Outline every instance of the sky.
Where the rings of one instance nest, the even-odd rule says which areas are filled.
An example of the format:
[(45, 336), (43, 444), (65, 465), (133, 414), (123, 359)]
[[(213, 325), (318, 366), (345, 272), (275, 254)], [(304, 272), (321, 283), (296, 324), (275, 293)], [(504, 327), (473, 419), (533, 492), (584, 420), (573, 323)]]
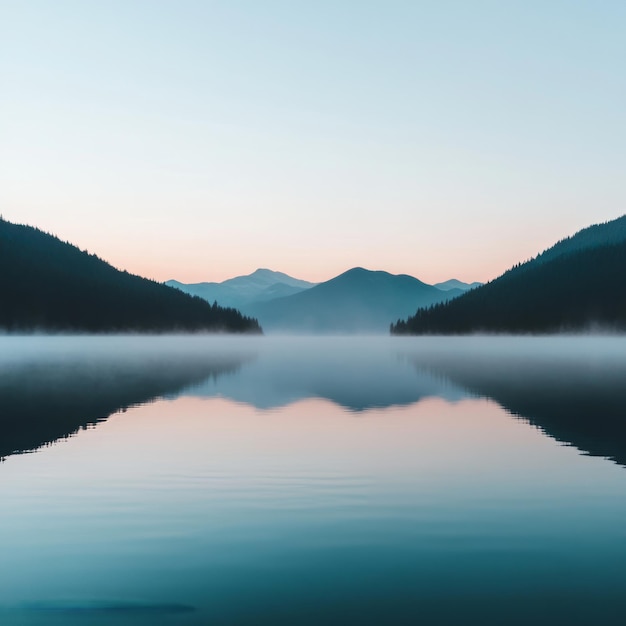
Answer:
[(0, 0), (0, 213), (8, 220), (38, 226), (131, 272), (159, 280), (218, 281), (265, 267), (320, 282), (355, 266), (410, 274), (430, 283), (452, 278), (487, 281), (581, 228), (626, 214), (626, 3), (622, 0), (433, 0), (191, 1)]

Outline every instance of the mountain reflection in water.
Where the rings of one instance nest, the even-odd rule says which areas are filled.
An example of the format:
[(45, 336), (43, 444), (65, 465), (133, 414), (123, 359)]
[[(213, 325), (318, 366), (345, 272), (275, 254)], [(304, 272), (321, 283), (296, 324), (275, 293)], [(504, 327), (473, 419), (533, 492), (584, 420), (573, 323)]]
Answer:
[(103, 625), (308, 624), (515, 624), (620, 624), (624, 622), (626, 482), (623, 467), (567, 449), (542, 433), (623, 464), (624, 340), (616, 338), (241, 338), (197, 337), (0, 337), (0, 448), (5, 456), (39, 447), (94, 423), (96, 427), (32, 455), (13, 455), (0, 466), (0, 553), (0, 623), (29, 626)]
[(604, 457), (626, 466), (626, 352), (623, 339), (611, 338), (315, 338), (269, 338), (175, 337), (92, 337), (2, 338), (0, 357), (0, 457), (37, 448), (92, 425), (118, 411), (165, 396), (220, 396), (261, 409), (274, 409), (305, 398), (324, 398), (352, 411), (412, 404), (428, 397), (440, 397), (453, 402), (474, 395), (492, 399), (509, 412), (525, 419), (556, 440), (575, 446), (584, 453)]

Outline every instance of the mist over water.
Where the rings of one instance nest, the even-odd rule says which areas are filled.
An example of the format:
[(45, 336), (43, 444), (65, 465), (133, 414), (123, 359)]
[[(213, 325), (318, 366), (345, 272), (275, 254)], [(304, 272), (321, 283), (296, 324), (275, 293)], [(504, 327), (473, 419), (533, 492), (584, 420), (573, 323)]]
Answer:
[(123, 337), (0, 337), (0, 527), (0, 619), (6, 624), (415, 624), (623, 623), (626, 534), (623, 527), (626, 511), (626, 340), (615, 337), (539, 338), (472, 337), (458, 338), (324, 337), (129, 336)]

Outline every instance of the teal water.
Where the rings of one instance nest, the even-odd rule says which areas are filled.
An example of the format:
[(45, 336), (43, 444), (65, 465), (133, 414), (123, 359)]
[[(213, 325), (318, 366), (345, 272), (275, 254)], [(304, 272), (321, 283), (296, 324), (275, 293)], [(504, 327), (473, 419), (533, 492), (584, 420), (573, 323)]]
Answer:
[(0, 622), (8, 625), (169, 624), (622, 624), (626, 608), (626, 340), (619, 338), (493, 338), (437, 339), (375, 338), (74, 337), (4, 338), (0, 338), (0, 529)]

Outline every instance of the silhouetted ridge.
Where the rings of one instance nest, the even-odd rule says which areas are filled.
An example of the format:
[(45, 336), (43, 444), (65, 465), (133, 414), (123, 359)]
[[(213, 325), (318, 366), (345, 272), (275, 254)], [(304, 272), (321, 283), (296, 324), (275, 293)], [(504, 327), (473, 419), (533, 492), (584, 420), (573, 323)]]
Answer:
[(28, 226), (16, 225), (0, 219), (0, 328), (10, 331), (28, 331), (32, 330), (102, 332), (129, 331), (142, 332), (197, 331), (261, 332), (256, 320), (242, 315), (239, 311), (211, 304), (159, 283), (118, 270), (99, 258), (38, 229)]
[(622, 243), (626, 241), (626, 215), (617, 219), (595, 225), (590, 226), (580, 231), (573, 235), (562, 240), (536, 257), (530, 262), (539, 263), (544, 263), (565, 254), (569, 254), (591, 248)]
[(392, 334), (457, 334), (475, 332), (522, 333), (548, 333), (600, 329), (621, 331), (626, 330), (626, 217), (588, 229), (571, 238), (563, 241), (529, 262), (516, 266), (492, 282), (472, 290), (449, 302), (418, 310), (414, 316), (391, 326)]

